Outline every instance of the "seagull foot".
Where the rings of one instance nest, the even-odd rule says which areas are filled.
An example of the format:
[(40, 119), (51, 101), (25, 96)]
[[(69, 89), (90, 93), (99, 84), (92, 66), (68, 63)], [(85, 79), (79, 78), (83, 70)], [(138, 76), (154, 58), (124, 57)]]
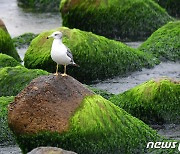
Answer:
[(69, 76), (65, 73), (61, 74), (64, 78), (64, 76)]
[(58, 73), (53, 74), (56, 76), (58, 76)]

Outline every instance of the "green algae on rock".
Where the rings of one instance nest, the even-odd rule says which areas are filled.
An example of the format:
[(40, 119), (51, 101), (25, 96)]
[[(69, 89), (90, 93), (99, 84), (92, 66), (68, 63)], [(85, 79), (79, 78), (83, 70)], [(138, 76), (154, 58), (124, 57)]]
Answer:
[(8, 127), (7, 116), (7, 108), (8, 104), (14, 100), (14, 96), (9, 96), (5, 97), (0, 97), (0, 145), (5, 145), (14, 144), (15, 142), (15, 140), (12, 133)]
[(10, 67), (21, 66), (21, 64), (12, 57), (8, 55), (0, 53), (0, 68), (5, 67)]
[(13, 40), (15, 47), (21, 48), (25, 46), (29, 46), (31, 42), (37, 35), (38, 34), (30, 33), (25, 33), (17, 37), (14, 37)]
[(26, 9), (29, 9), (33, 11), (49, 12), (57, 12), (59, 10), (59, 6), (60, 0), (18, 0), (18, 5)]
[(87, 86), (88, 89), (92, 90), (95, 94), (99, 95), (108, 100), (110, 98), (114, 96), (116, 94), (113, 94), (105, 90), (97, 89), (99, 88), (93, 88), (95, 87), (84, 85)]
[(166, 78), (161, 78), (163, 79), (157, 79), (155, 80), (153, 79), (138, 86), (127, 91), (123, 93), (112, 97), (110, 100), (111, 101), (118, 106), (124, 109), (129, 113), (138, 118), (149, 124), (155, 124), (160, 123), (158, 124), (167, 123), (180, 123), (180, 107), (179, 109), (180, 103), (180, 81), (177, 81)]
[(164, 59), (169, 60), (175, 61), (180, 60), (180, 21), (176, 21), (174, 22), (170, 22), (157, 30), (139, 47), (139, 50), (141, 50), (145, 52), (151, 53), (155, 55), (157, 57), (164, 60)]
[(52, 60), (50, 54), (52, 42), (52, 39), (46, 39), (48, 35), (49, 35), (53, 32), (58, 30), (62, 32), (64, 36), (63, 41), (66, 46), (70, 48), (74, 57), (74, 61), (81, 67), (68, 67), (67, 73), (82, 82), (91, 82), (92, 80), (103, 79), (114, 76), (119, 75), (123, 75), (130, 72), (134, 71), (139, 70), (143, 67), (148, 67), (148, 68), (153, 66), (157, 63), (157, 59), (151, 55), (135, 49), (131, 48), (120, 42), (108, 39), (104, 37), (96, 35), (90, 32), (81, 31), (77, 29), (69, 29), (65, 27), (62, 27), (57, 29), (42, 33), (32, 41), (25, 55), (24, 63), (27, 68), (37, 68), (46, 70), (50, 72), (55, 72), (56, 64)]
[(167, 13), (164, 9), (163, 9), (156, 3), (151, 0), (105, 0), (107, 1), (99, 0), (95, 0), (91, 1), (87, 0), (62, 0), (60, 6), (60, 10), (62, 14), (63, 22), (63, 26), (71, 28), (76, 28), (87, 31), (90, 31), (96, 34), (102, 35), (108, 38), (113, 38), (120, 40), (132, 41), (143, 40), (152, 34), (156, 30), (168, 22), (173, 20)]
[(5, 67), (0, 69), (0, 96), (14, 96), (18, 94), (31, 80), (41, 75), (46, 75), (49, 73), (47, 72), (42, 70), (34, 69), (35, 70), (28, 69), (24, 67), (20, 66), (15, 66), (17, 67)]
[(104, 153), (102, 154), (118, 153), (144, 153), (146, 150), (146, 146), (147, 142), (156, 140), (160, 138), (155, 131), (145, 124), (139, 120), (131, 116), (122, 109), (119, 108), (110, 102), (101, 97), (102, 96), (94, 95), (85, 98), (79, 108), (71, 118), (69, 122), (70, 126), (68, 130), (63, 133), (51, 132), (40, 132), (36, 134), (31, 134), (17, 135), (17, 141), (21, 149), (25, 153), (37, 147), (42, 146), (54, 146), (59, 147), (77, 152), (79, 154), (97, 154)]
[(0, 29), (0, 53), (3, 53), (11, 56), (17, 60), (17, 61), (21, 61), (19, 56), (13, 44), (13, 42), (8, 32), (7, 32), (1, 28)]
[(166, 9), (169, 14), (175, 17), (180, 17), (180, 1), (178, 0), (153, 0), (156, 2), (161, 6)]

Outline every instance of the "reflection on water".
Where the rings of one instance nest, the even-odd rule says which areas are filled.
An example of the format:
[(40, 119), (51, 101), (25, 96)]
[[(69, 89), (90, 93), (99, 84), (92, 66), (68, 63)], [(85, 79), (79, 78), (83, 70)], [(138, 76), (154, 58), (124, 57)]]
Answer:
[(22, 34), (26, 32), (31, 32), (36, 33), (36, 34), (41, 32), (47, 30), (59, 27), (62, 25), (62, 21), (61, 18), (60, 13), (36, 13), (26, 12), (22, 9), (17, 6), (17, 4), (16, 0), (0, 0), (0, 17), (4, 22), (8, 30), (12, 37), (14, 37)]

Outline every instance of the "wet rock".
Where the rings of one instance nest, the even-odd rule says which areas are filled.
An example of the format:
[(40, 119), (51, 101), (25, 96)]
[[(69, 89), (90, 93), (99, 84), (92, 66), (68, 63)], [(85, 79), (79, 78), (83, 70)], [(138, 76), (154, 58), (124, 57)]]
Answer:
[[(80, 66), (79, 68), (71, 66), (69, 66), (67, 71), (69, 75), (70, 75), (82, 82), (91, 82), (94, 80), (107, 78), (125, 74), (132, 71), (139, 70), (143, 67), (150, 67), (154, 66), (157, 61), (155, 58), (150, 55), (135, 49), (131, 48), (120, 42), (108, 39), (104, 37), (100, 36), (87, 32), (81, 31), (77, 29), (71, 29), (64, 27), (56, 29), (61, 31), (64, 34), (63, 41), (66, 45), (66, 46), (70, 48), (73, 54), (75, 62)], [(42, 33), (32, 41), (30, 46), (27, 51), (25, 55), (24, 61), (27, 68), (37, 68), (46, 70), (50, 72), (55, 72), (56, 64), (52, 60), (50, 54), (52, 42), (52, 39), (46, 39), (52, 32), (57, 30), (53, 30), (46, 32)]]
[(170, 22), (164, 26), (160, 28), (151, 35), (138, 49), (141, 50), (145, 52), (152, 53), (157, 57), (162, 60), (180, 61), (180, 25), (180, 21), (176, 21), (174, 22)]
[(10, 67), (21, 66), (21, 64), (12, 57), (8, 55), (0, 53), (0, 68), (6, 67)]
[(11, 104), (9, 108), (9, 124), (13, 131), (17, 134), (32, 133), (36, 133), (40, 131), (50, 131), (57, 132), (61, 133), (67, 130), (69, 126), (69, 120), (81, 103), (85, 96), (94, 94), (86, 88), (76, 80), (69, 76), (63, 78), (59, 73), (59, 76), (50, 75), (48, 76), (43, 76), (33, 80), (23, 91), (16, 96), (14, 103)]
[(39, 147), (35, 149), (28, 153), (29, 154), (77, 154), (75, 152), (69, 151), (64, 150), (59, 148), (53, 147)]
[(60, 10), (62, 14), (63, 22), (63, 26), (66, 26), (70, 28), (76, 28), (87, 31), (90, 31), (96, 34), (105, 36), (109, 38), (132, 41), (142, 40), (146, 38), (152, 34), (156, 30), (168, 22), (173, 20), (164, 9), (163, 9), (156, 3), (151, 0), (105, 0), (107, 1), (99, 0), (88, 1), (80, 0), (62, 0), (60, 6)]
[(11, 56), (17, 60), (17, 61), (21, 61), (19, 56), (13, 44), (13, 42), (8, 32), (7, 31), (7, 30), (2, 20), (0, 20), (0, 53), (3, 53)]
[(43, 75), (47, 75), (48, 73), (48, 72), (41, 70), (36, 69), (32, 69), (30, 70), (24, 67), (20, 66), (15, 66), (17, 67), (4, 67), (0, 69), (0, 96), (14, 96), (16, 95), (29, 84), (31, 80), (39, 76)]
[(70, 76), (65, 77), (50, 75), (48, 76), (43, 76), (33, 80), (22, 92), (17, 95), (14, 102), (10, 104), (8, 112), (8, 120), (10, 128), (11, 128), (16, 136), (17, 142), (24, 153), (26, 153), (37, 147), (45, 146), (58, 147), (68, 150), (77, 152), (79, 154), (90, 154), (95, 153), (97, 154), (102, 153), (106, 154), (115, 153), (131, 153), (135, 151), (143, 154), (146, 150), (146, 144), (148, 141), (161, 140), (155, 131), (141, 121), (133, 117), (104, 98), (89, 91), (86, 87)]
[(129, 113), (138, 118), (149, 124), (164, 124), (173, 123), (180, 124), (180, 108), (177, 106), (180, 106), (180, 81), (166, 78), (163, 78), (159, 79), (153, 79), (149, 81), (135, 87), (123, 93), (113, 97), (109, 99), (115, 104), (124, 109)]

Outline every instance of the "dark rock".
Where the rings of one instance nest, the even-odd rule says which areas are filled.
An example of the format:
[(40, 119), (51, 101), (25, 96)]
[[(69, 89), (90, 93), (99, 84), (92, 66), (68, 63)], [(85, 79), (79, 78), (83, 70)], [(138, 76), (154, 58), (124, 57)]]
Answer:
[(23, 91), (16, 96), (15, 100), (9, 107), (9, 125), (13, 131), (17, 134), (30, 133), (35, 133), (41, 131), (52, 131), (60, 133), (68, 129), (69, 123), (69, 119), (73, 114), (80, 104), (84, 98), (84, 97), (88, 95), (94, 94), (86, 88), (80, 83), (76, 80), (69, 76), (63, 78), (60, 74), (57, 76), (51, 75), (47, 76), (43, 76), (33, 80)]

